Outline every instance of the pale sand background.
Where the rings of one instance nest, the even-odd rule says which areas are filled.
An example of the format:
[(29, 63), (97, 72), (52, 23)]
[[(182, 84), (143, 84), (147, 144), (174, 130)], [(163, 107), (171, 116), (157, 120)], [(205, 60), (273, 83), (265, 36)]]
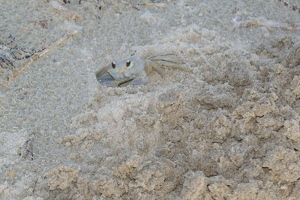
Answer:
[[(300, 15), (276, 0), (243, 0), (239, 1), (203, 0), (156, 1), (154, 5), (142, 5), (143, 1), (112, 1), (82, 0), (80, 6), (77, 0), (72, 0), (67, 4), (60, 3), (70, 11), (56, 11), (50, 2), (41, 0), (37, 1), (2, 0), (0, 8), (0, 38), (5, 42), (10, 35), (14, 37), (14, 45), (30, 51), (39, 51), (74, 31), (78, 32), (35, 62), (7, 85), (0, 88), (0, 199), (24, 199), (28, 200), (55, 199), (255, 199), (298, 199), (300, 195), (300, 135), (299, 126), (300, 114), (300, 31), (258, 26), (261, 18), (300, 27)], [(162, 77), (153, 72), (147, 85), (139, 87), (105, 88), (96, 81), (95, 72), (113, 60), (118, 61), (135, 53), (140, 56), (176, 51), (190, 72), (164, 69), (166, 76)], [(0, 74), (2, 81), (30, 59), (14, 61), (15, 69), (2, 63)], [(234, 17), (238, 21), (255, 20), (241, 28), (231, 21)], [(2, 53), (9, 57), (13, 49), (2, 44)], [(33, 162), (26, 153), (26, 143), (28, 148), (33, 144)], [(45, 21), (48, 26), (43, 28), (38, 21)], [(299, 1), (289, 1), (300, 7)]]

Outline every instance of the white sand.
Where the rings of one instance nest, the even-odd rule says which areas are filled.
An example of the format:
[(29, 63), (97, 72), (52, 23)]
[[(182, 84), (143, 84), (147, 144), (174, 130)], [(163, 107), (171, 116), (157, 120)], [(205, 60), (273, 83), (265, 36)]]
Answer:
[[(78, 0), (51, 2), (44, 0), (22, 2), (15, 0), (2, 0), (0, 8), (0, 54), (12, 62), (14, 67), (0, 59), (0, 81), (4, 81), (28, 62), (31, 58), (16, 60), (11, 54), (17, 49), (23, 48), (25, 52), (40, 52), (68, 34), (78, 32), (34, 62), (16, 77), (0, 88), (0, 199), (50, 200), (55, 199), (270, 199), (297, 199), (300, 194), (300, 132), (299, 128), (300, 114), (300, 41), (300, 13), (294, 11), (277, 0), (234, 1), (214, 0), (151, 1), (155, 3), (142, 4), (149, 1), (110, 1), (82, 0), (80, 5)], [(155, 72), (149, 75), (150, 81), (146, 86), (110, 88), (103, 87), (96, 81), (95, 72), (112, 61), (122, 60), (134, 53), (142, 57), (174, 50), (184, 62), (184, 67), (191, 71), (185, 72), (164, 68), (164, 78)], [(296, 5), (300, 6), (298, 1), (289, 0)], [(13, 36), (13, 43), (8, 44)]]

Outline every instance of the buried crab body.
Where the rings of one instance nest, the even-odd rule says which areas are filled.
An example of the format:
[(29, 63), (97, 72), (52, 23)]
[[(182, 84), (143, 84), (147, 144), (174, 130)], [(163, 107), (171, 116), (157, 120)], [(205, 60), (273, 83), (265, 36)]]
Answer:
[(161, 66), (168, 66), (183, 70), (186, 70), (178, 65), (181, 63), (171, 58), (167, 57), (175, 54), (171, 53), (168, 54), (162, 54), (149, 57), (145, 59), (140, 58), (136, 56), (132, 56), (128, 59), (117, 62), (118, 63), (112, 62), (110, 66), (105, 67), (96, 73), (97, 80), (102, 84), (108, 86), (118, 86), (123, 84), (129, 82), (130, 85), (143, 85), (149, 82), (148, 74), (155, 69), (162, 77), (163, 73), (160, 69)]
[(148, 82), (147, 71), (150, 68), (146, 66), (146, 61), (135, 56), (131, 56), (129, 59), (121, 61), (117, 63), (112, 62), (111, 66), (108, 69), (108, 73), (112, 76), (114, 80), (120, 84), (127, 82), (132, 80), (133, 84), (144, 84)]

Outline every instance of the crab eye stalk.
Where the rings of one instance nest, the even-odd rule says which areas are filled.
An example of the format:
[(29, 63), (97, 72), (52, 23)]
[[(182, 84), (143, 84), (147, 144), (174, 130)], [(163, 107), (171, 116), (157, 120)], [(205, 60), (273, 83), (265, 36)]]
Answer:
[(129, 59), (126, 63), (126, 67), (129, 67), (131, 63), (131, 61)]
[(115, 62), (112, 62), (111, 65), (113, 69), (117, 66), (116, 65)]

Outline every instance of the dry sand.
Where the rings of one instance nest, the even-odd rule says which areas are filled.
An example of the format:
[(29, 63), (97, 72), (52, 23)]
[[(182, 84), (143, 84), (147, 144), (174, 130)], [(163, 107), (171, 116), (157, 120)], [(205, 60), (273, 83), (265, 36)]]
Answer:
[[(298, 199), (300, 195), (300, 132), (299, 128), (300, 112), (300, 40), (300, 14), (277, 0), (243, 0), (239, 1), (209, 0), (148, 1), (68, 0), (66, 4), (61, 1), (31, 0), (27, 1), (11, 0), (2, 0), (0, 10), (0, 80), (9, 82), (0, 88), (0, 199), (48, 200), (63, 199), (210, 199)], [(185, 72), (164, 68), (164, 78), (155, 72), (149, 74), (150, 82), (145, 86), (110, 88), (102, 86), (96, 81), (95, 72), (112, 61), (122, 60), (134, 54), (142, 57), (170, 51), (176, 52), (189, 72)], [(50, 47), (48, 53), (38, 59), (39, 53), (70, 33), (75, 33), (59, 45)], [(31, 59), (37, 59), (15, 78), (8, 79)], [(289, 0), (290, 4), (300, 5), (296, 0)]]

